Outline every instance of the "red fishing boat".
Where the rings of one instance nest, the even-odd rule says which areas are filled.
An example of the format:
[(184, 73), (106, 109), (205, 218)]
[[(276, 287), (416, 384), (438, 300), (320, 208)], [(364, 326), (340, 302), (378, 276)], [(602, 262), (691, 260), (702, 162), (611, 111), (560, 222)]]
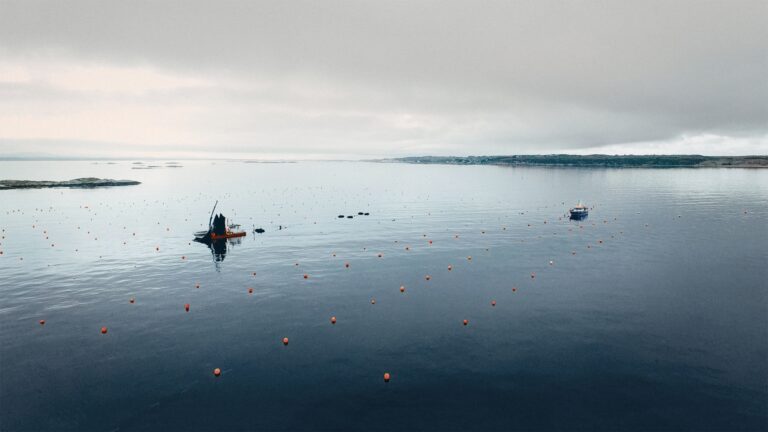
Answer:
[(246, 232), (240, 229), (240, 224), (227, 224), (226, 217), (222, 214), (214, 215), (218, 202), (217, 200), (209, 219), (209, 229), (206, 231), (200, 231), (195, 233), (195, 240), (200, 241), (210, 241), (242, 237), (246, 236)]

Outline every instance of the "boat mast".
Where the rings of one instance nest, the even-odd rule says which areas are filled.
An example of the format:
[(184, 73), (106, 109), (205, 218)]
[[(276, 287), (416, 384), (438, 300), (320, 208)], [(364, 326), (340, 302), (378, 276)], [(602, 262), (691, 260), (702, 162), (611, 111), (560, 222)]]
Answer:
[(215, 210), (216, 207), (218, 203), (218, 200), (216, 200), (216, 202), (214, 206), (211, 214), (209, 220), (209, 233), (212, 229), (212, 220)]

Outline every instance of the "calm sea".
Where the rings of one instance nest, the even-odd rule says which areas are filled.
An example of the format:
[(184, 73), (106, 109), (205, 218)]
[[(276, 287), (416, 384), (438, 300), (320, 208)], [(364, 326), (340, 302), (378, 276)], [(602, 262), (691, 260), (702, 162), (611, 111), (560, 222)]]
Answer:
[[(16, 430), (766, 430), (768, 422), (768, 170), (720, 169), (581, 169), (419, 165), (337, 162), (261, 163), (180, 161), (182, 168), (131, 169), (140, 165), (124, 161), (113, 164), (85, 162), (0, 162), (0, 178), (61, 180), (87, 176), (140, 180), (142, 185), (116, 188), (0, 191), (0, 430)], [(194, 232), (205, 228), (216, 199), (219, 211), (249, 232), (241, 241), (214, 249), (192, 241)], [(588, 220), (571, 222), (564, 215), (580, 200), (592, 207)]]

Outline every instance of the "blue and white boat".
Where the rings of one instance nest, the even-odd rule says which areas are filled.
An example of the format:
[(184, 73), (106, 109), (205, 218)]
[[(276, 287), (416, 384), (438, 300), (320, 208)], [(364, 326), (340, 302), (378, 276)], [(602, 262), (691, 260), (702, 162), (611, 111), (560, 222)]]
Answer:
[(575, 207), (569, 210), (570, 215), (570, 219), (575, 220), (582, 220), (588, 216), (588, 208), (583, 204), (580, 201)]

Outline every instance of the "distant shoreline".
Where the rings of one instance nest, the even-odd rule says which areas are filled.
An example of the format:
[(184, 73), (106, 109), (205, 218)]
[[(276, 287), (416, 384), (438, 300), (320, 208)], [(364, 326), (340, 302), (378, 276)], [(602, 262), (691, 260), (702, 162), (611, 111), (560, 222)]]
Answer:
[(90, 178), (81, 178), (64, 181), (42, 181), (20, 180), (0, 180), (0, 190), (27, 189), (54, 188), (62, 187), (71, 188), (86, 188), (107, 187), (120, 186), (139, 185), (140, 182), (132, 180), (123, 180), (103, 179), (88, 177)]
[(395, 158), (371, 160), (372, 162), (395, 163), (468, 165), (532, 166), (573, 167), (641, 168), (768, 168), (768, 156), (712, 156), (690, 155), (583, 155), (552, 154), (554, 155), (520, 155), (498, 156), (428, 156)]

